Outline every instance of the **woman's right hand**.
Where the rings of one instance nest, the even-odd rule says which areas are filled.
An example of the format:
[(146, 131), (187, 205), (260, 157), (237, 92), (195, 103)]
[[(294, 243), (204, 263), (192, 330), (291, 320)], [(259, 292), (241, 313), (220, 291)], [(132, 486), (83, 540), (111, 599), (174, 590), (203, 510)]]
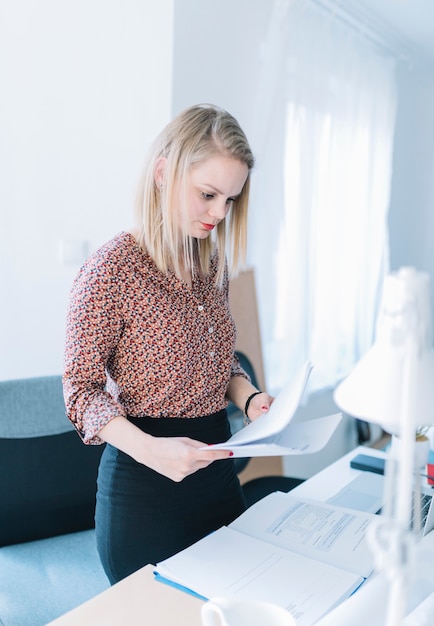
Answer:
[(233, 452), (227, 450), (200, 450), (207, 444), (185, 437), (155, 437), (143, 432), (123, 416), (117, 416), (107, 423), (98, 433), (100, 438), (132, 457), (138, 462), (150, 468), (176, 482), (180, 482), (187, 476), (206, 467), (214, 461), (230, 458)]
[(230, 458), (233, 454), (228, 450), (213, 450), (201, 449), (207, 444), (185, 437), (152, 437), (153, 441), (148, 444), (144, 452), (143, 460), (138, 461), (176, 482), (180, 482), (187, 476), (197, 471), (206, 467), (215, 461)]

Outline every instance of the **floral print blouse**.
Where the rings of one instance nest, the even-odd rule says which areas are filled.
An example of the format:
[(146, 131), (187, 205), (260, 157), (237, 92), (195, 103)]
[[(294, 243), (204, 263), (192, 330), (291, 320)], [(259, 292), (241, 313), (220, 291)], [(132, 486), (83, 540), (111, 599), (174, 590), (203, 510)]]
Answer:
[(230, 378), (238, 375), (247, 377), (234, 354), (236, 333), (228, 302), (228, 282), (227, 275), (222, 289), (215, 287), (216, 259), (212, 259), (209, 275), (194, 275), (191, 288), (176, 276), (174, 272), (162, 273), (129, 233), (122, 232), (91, 256), (79, 272), (72, 286), (67, 321), (63, 383), (67, 415), (86, 444), (102, 443), (97, 432), (116, 415), (195, 418), (216, 412), (227, 406), (226, 391)]

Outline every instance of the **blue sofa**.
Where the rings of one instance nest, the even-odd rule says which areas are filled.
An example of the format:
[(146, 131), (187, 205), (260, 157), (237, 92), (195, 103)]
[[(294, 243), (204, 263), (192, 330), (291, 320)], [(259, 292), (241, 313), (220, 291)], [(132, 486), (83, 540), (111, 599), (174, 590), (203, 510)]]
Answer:
[(94, 527), (94, 513), (97, 469), (103, 446), (84, 446), (66, 417), (60, 376), (44, 377), (0, 382), (0, 626), (42, 626), (109, 587), (97, 554)]

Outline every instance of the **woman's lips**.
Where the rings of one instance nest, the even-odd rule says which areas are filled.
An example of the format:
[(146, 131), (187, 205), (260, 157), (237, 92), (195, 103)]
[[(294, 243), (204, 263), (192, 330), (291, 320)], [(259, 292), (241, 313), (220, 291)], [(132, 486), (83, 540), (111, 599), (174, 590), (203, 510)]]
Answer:
[(207, 230), (212, 231), (214, 229), (215, 225), (213, 224), (202, 223), (202, 226)]

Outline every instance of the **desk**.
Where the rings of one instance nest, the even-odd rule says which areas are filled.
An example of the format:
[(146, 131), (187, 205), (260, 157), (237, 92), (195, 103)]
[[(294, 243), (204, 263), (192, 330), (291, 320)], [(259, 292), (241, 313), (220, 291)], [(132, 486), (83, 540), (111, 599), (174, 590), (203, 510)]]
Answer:
[(125, 579), (73, 610), (51, 622), (48, 626), (178, 626), (201, 626), (200, 609), (202, 601), (188, 594), (155, 581), (153, 576), (154, 566), (148, 565)]
[[(47, 626), (76, 626), (80, 624), (88, 626), (141, 626), (145, 623), (149, 626), (168, 626), (172, 624), (179, 626), (201, 626), (200, 609), (202, 601), (192, 596), (153, 580), (153, 566), (146, 566), (84, 604), (52, 622)], [(297, 487), (291, 492), (300, 497), (325, 501), (343, 488), (361, 472), (350, 467), (350, 459), (360, 452), (382, 457), (386, 456), (381, 451), (359, 447), (349, 453)], [(347, 621), (348, 616), (343, 615), (343, 621), (324, 622), (324, 626), (332, 626), (356, 624), (354, 620)], [(383, 606), (386, 598), (381, 587), (377, 585), (373, 588)], [(434, 532), (429, 536), (432, 545), (434, 550)], [(376, 626), (377, 622), (372, 621), (359, 622)], [(363, 591), (363, 587), (354, 597)], [(323, 624), (323, 619), (317, 625)], [(378, 622), (382, 626), (384, 622)]]

